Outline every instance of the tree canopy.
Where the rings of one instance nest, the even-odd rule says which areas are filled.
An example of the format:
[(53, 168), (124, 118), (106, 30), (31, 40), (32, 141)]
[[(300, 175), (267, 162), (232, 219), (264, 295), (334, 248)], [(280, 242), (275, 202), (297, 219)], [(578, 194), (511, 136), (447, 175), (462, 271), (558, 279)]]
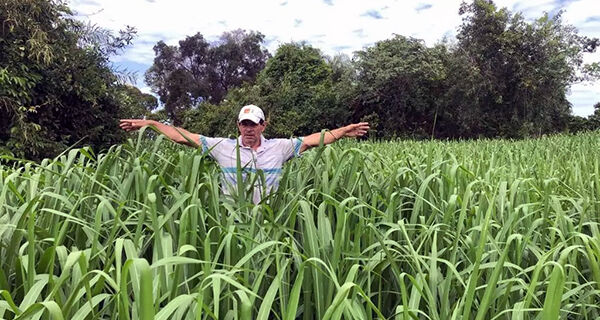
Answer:
[(204, 101), (216, 104), (220, 103), (230, 88), (238, 87), (244, 83), (253, 81), (258, 73), (262, 70), (269, 55), (268, 51), (261, 47), (264, 37), (261, 33), (239, 30), (223, 33), (218, 41), (211, 43), (200, 33), (194, 35), (180, 41), (178, 46), (170, 46), (161, 41), (154, 46), (155, 56), (154, 63), (145, 76), (146, 81), (159, 96), (170, 118), (178, 125), (181, 121), (181, 113)]
[[(76, 143), (91, 145), (98, 149), (110, 146), (123, 138), (118, 129), (118, 117), (132, 115), (123, 107), (121, 99), (124, 91), (130, 90), (121, 85), (118, 77), (110, 67), (108, 58), (130, 43), (135, 33), (134, 29), (128, 28), (116, 36), (105, 30), (73, 20), (68, 7), (61, 2), (38, 0), (7, 0), (0, 3), (0, 21), (3, 26), (0, 30), (0, 107), (2, 113), (0, 120), (0, 147), (19, 157), (38, 159), (55, 155)], [(148, 106), (148, 111), (156, 106)]]
[(460, 10), (463, 20), (458, 35), (457, 54), (463, 55), (467, 63), (476, 73), (462, 73), (476, 78), (461, 92), (475, 92), (464, 96), (465, 100), (470, 99), (472, 104), (470, 108), (478, 110), (477, 117), (480, 123), (474, 128), (476, 135), (517, 137), (525, 135), (554, 132), (565, 129), (571, 108), (565, 96), (571, 84), (578, 80), (577, 72), (582, 70), (582, 54), (587, 51), (594, 51), (596, 45), (587, 38), (579, 36), (574, 28), (563, 23), (560, 12), (552, 17), (547, 14), (528, 24), (520, 14), (514, 14), (505, 9), (499, 9), (490, 1), (477, 0), (469, 4), (463, 3)]
[(135, 29), (127, 27), (118, 34), (74, 20), (68, 8), (62, 1), (36, 0), (5, 0), (0, 3), (0, 109), (0, 150), (32, 160), (55, 155), (72, 145), (90, 145), (97, 149), (104, 148), (126, 137), (118, 128), (118, 118), (145, 117), (169, 122), (208, 136), (236, 135), (235, 119), (240, 106), (255, 103), (263, 108), (270, 124), (266, 133), (271, 136), (304, 135), (358, 121), (370, 121), (372, 129), (370, 137), (441, 138), (457, 139), (485, 137), (521, 138), (556, 132), (597, 129), (600, 125), (597, 104), (595, 114), (587, 118), (573, 116), (567, 94), (572, 84), (579, 81), (600, 79), (600, 63), (583, 64), (583, 54), (596, 51), (600, 39), (581, 36), (574, 27), (563, 22), (561, 12), (530, 21), (488, 0), (476, 0), (462, 4), (458, 13), (463, 18), (455, 41), (444, 39), (432, 46), (427, 46), (424, 41), (399, 34), (358, 51), (351, 57), (344, 55), (326, 56), (317, 48), (303, 42), (281, 44), (272, 57), (264, 47), (265, 36), (258, 31), (232, 30), (211, 41), (198, 32), (171, 46), (160, 40), (154, 47), (155, 58), (144, 79), (159, 99), (125, 83), (122, 75), (111, 67), (110, 58), (119, 53), (134, 39)]
[[(521, 15), (496, 6), (492, 1), (476, 0), (461, 5), (459, 13), (463, 18), (455, 41), (444, 40), (429, 48), (422, 40), (397, 35), (356, 52), (352, 59), (343, 56), (327, 57), (317, 49), (305, 43), (289, 43), (281, 45), (258, 74), (255, 81), (248, 80), (243, 86), (230, 90), (225, 102), (211, 101), (216, 107), (196, 106), (189, 99), (179, 104), (184, 110), (193, 110), (186, 113), (186, 124), (206, 130), (207, 134), (222, 133), (212, 112), (235, 115), (234, 109), (249, 103), (259, 104), (266, 112), (270, 121), (267, 133), (276, 136), (302, 135), (342, 125), (349, 121), (370, 121), (375, 137), (447, 138), (507, 137), (519, 138), (568, 130), (572, 122), (571, 106), (566, 97), (571, 84), (584, 79), (598, 79), (597, 64), (583, 65), (583, 53), (596, 51), (598, 40), (580, 36), (575, 28), (564, 23), (560, 12), (552, 16), (545, 14), (529, 23)], [(190, 99), (195, 96), (188, 89), (176, 91), (178, 81), (172, 81), (174, 95), (157, 92), (166, 101), (174, 96)], [(203, 82), (182, 80), (183, 86), (201, 86)], [(206, 42), (199, 41), (194, 44), (199, 48), (209, 48)], [(235, 134), (235, 127), (227, 122), (227, 132)], [(211, 126), (192, 124), (204, 121), (212, 122)], [(175, 73), (178, 67), (169, 67)]]

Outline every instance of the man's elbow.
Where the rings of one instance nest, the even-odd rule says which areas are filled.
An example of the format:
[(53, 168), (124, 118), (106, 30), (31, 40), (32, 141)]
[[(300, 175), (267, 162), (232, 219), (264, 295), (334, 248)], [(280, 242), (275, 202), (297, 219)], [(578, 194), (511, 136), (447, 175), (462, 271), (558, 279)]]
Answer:
[(190, 145), (190, 141), (186, 140), (184, 137), (178, 136), (176, 137), (171, 137), (171, 140), (176, 143), (179, 144), (186, 145)]
[(298, 151), (298, 154), (302, 154), (305, 151), (311, 147), (304, 143), (302, 143)]
[(187, 140), (184, 137), (181, 142), (178, 142), (181, 144), (196, 148), (197, 147), (199, 146), (198, 143), (197, 143), (191, 139)]
[(176, 142), (180, 144), (196, 147), (198, 144), (194, 138), (194, 137), (184, 135), (180, 134), (181, 135), (176, 136), (174, 140)]

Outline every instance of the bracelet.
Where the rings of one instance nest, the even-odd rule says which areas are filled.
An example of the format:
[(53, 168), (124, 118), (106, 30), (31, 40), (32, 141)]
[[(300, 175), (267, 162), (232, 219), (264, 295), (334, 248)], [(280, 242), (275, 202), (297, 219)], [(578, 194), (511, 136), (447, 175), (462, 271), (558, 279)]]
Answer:
[(338, 140), (338, 138), (334, 135), (332, 131), (329, 131), (329, 133), (333, 136), (335, 140)]

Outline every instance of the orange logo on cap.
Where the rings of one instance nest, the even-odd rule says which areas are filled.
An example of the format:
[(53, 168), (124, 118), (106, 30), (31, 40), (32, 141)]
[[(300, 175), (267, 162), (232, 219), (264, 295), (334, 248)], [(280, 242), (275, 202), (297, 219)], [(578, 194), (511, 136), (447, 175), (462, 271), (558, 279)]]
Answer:
[(252, 111), (248, 108), (246, 109), (244, 109), (244, 113), (249, 113)]

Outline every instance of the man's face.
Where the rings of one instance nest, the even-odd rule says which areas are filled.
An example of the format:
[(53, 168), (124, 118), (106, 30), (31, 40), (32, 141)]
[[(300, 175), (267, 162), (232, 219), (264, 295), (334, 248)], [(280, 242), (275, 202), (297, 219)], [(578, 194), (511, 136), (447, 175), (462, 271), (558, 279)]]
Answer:
[(257, 124), (249, 120), (244, 120), (240, 122), (239, 121), (238, 126), (239, 130), (242, 137), (242, 142), (244, 146), (253, 147), (257, 146), (260, 142), (260, 137), (266, 126), (265, 124)]

